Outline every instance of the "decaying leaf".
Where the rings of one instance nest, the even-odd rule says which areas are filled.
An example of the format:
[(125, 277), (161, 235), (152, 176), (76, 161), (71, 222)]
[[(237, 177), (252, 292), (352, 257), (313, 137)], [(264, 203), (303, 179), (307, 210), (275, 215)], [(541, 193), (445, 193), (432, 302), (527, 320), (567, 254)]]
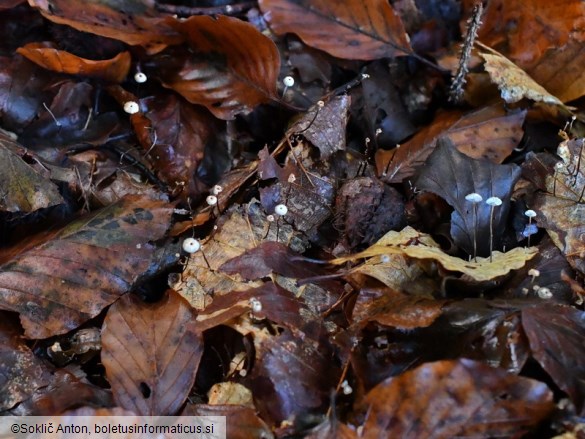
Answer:
[(130, 45), (142, 45), (151, 53), (156, 53), (169, 44), (177, 44), (182, 41), (182, 37), (159, 17), (153, 6), (153, 3), (147, 0), (137, 0), (130, 2), (121, 0), (105, 1), (98, 0), (87, 3), (80, 3), (75, 0), (29, 0), (29, 4), (38, 9), (45, 18), (56, 23), (70, 26), (77, 30), (123, 41)]
[(196, 184), (196, 171), (202, 161), (206, 144), (213, 141), (216, 124), (212, 117), (204, 110), (191, 104), (172, 94), (153, 96), (143, 99), (139, 103), (146, 109), (142, 117), (133, 117), (131, 121), (143, 148), (147, 153), (160, 179), (169, 185), (173, 191), (180, 191), (182, 187), (187, 195), (193, 197), (198, 195)]
[(495, 0), (487, 3), (479, 33), (479, 39), (484, 43), (492, 47), (506, 46), (510, 49), (507, 55), (521, 66), (526, 67), (537, 61), (548, 48), (555, 47), (563, 47), (572, 38), (578, 41), (583, 41), (585, 34), (583, 28), (585, 13), (585, 6), (581, 0), (565, 0), (558, 2), (548, 2), (540, 0)]
[(114, 304), (108, 311), (102, 331), (102, 360), (117, 403), (122, 407), (141, 415), (171, 415), (177, 412), (187, 397), (194, 382), (200, 359), (203, 353), (203, 342), (201, 334), (195, 332), (193, 324), (194, 313), (185, 301), (171, 289), (165, 298), (154, 304), (146, 304), (133, 295), (127, 295)]
[(557, 246), (567, 258), (570, 264), (581, 273), (585, 273), (585, 242), (583, 238), (585, 230), (585, 139), (581, 138), (562, 142), (557, 149), (557, 154), (561, 159), (547, 177), (545, 182), (547, 193), (538, 193), (534, 207), (537, 213), (535, 220), (540, 226), (545, 228)]
[(575, 406), (580, 416), (585, 416), (585, 363), (583, 353), (583, 342), (585, 338), (585, 315), (582, 311), (566, 306), (551, 306), (549, 303), (533, 307), (528, 307), (522, 310), (522, 325), (529, 341), (533, 356), (561, 389), (569, 395)]
[(57, 186), (46, 177), (42, 175), (22, 158), (28, 154), (24, 149), (4, 133), (0, 133), (0, 162), (3, 163), (4, 168), (0, 175), (0, 210), (12, 212), (29, 212), (63, 203), (64, 201), (58, 190)]
[(376, 154), (376, 166), (381, 179), (389, 183), (397, 183), (414, 174), (417, 168), (421, 166), (435, 148), (440, 137), (448, 137), (457, 149), (471, 158), (478, 159), (482, 158), (498, 164), (502, 163), (520, 143), (523, 135), (523, 127), (526, 111), (507, 112), (498, 104), (463, 114), (459, 111), (439, 112), (432, 124), (418, 132), (412, 139), (390, 151), (378, 150)]
[[(451, 235), (457, 245), (473, 256), (476, 248), (478, 255), (489, 255), (491, 240), (495, 249), (500, 248), (500, 240), (504, 232), (510, 207), (510, 199), (514, 185), (520, 176), (521, 170), (516, 164), (497, 165), (485, 160), (475, 160), (459, 152), (448, 139), (439, 139), (439, 145), (427, 160), (426, 165), (420, 173), (416, 186), (424, 190), (435, 193), (447, 201), (454, 209), (451, 218)], [(476, 204), (467, 200), (466, 196), (473, 193), (479, 194), (483, 200)], [(498, 197), (502, 205), (492, 208), (485, 202), (492, 197)]]
[(206, 106), (217, 117), (223, 119), (233, 119), (236, 114), (250, 112), (256, 105), (276, 98), (276, 82), (280, 67), (280, 58), (275, 44), (250, 24), (232, 17), (218, 16), (214, 18), (207, 16), (193, 16), (185, 21), (169, 20), (169, 24), (184, 35), (193, 52), (188, 54), (184, 50), (181, 60), (171, 54), (161, 54), (160, 60), (163, 85), (177, 91), (190, 102)]
[(390, 231), (375, 244), (362, 252), (349, 256), (330, 260), (329, 263), (339, 265), (347, 262), (371, 257), (397, 254), (416, 259), (427, 259), (434, 260), (447, 270), (466, 274), (472, 279), (478, 281), (486, 281), (508, 274), (511, 270), (520, 268), (537, 253), (538, 249), (534, 247), (528, 248), (517, 247), (507, 253), (493, 252), (491, 263), (489, 258), (477, 258), (477, 262), (464, 260), (444, 253), (436, 242), (428, 235), (416, 231), (409, 226), (399, 232)]
[(19, 313), (26, 335), (31, 338), (43, 338), (67, 332), (96, 315), (130, 289), (136, 280), (150, 268), (156, 247), (151, 243), (163, 237), (169, 225), (172, 208), (168, 203), (129, 196), (118, 202), (69, 224), (55, 234), (41, 238), (27, 247), (14, 249), (17, 255), (0, 266), (0, 308)]
[(502, 99), (507, 103), (514, 103), (526, 99), (547, 104), (556, 105), (563, 107), (563, 103), (556, 97), (552, 95), (543, 87), (531, 78), (528, 74), (502, 55), (482, 53), (481, 55), (485, 61), (484, 67), (489, 74), (491, 79), (498, 87), (500, 91)]
[[(262, 285), (262, 281), (246, 282), (239, 274), (229, 275), (220, 271), (220, 267), (229, 260), (239, 256), (258, 245), (263, 240), (276, 240), (276, 224), (271, 223), (266, 219), (266, 215), (257, 201), (252, 201), (248, 205), (231, 207), (217, 222), (218, 229), (211, 239), (204, 243), (202, 247), (203, 251), (192, 254), (179, 282), (172, 286), (197, 309), (203, 309), (211, 299), (211, 293), (218, 296), (231, 292), (247, 290)], [(291, 226), (280, 223), (279, 230), (280, 239), (290, 239), (290, 245), (291, 249), (302, 252), (306, 245), (303, 241), (293, 235)]]
[(313, 106), (303, 117), (290, 128), (290, 132), (299, 133), (302, 135), (320, 150), (320, 156), (322, 160), (327, 160), (331, 155), (337, 151), (344, 150), (346, 145), (345, 135), (348, 118), (348, 111), (350, 106), (351, 100), (347, 94), (330, 99), (321, 109), (318, 105)]
[(90, 77), (101, 79), (110, 82), (122, 82), (126, 77), (130, 68), (131, 58), (129, 52), (121, 52), (115, 57), (109, 60), (100, 60), (98, 61), (85, 59), (65, 51), (56, 49), (52, 43), (29, 43), (16, 51), (38, 65), (46, 69), (60, 73)]
[(47, 386), (51, 380), (50, 370), (43, 362), (32, 353), (21, 338), (16, 329), (18, 321), (7, 313), (2, 312), (0, 322), (0, 413), (12, 408), (22, 401), (31, 397), (38, 388)]
[(255, 438), (274, 439), (273, 433), (263, 420), (258, 416), (256, 410), (250, 408), (237, 405), (220, 405), (194, 404), (188, 403), (185, 409), (182, 413), (182, 416), (226, 416), (227, 422), (227, 434), (230, 439), (244, 439)]
[(528, 72), (532, 78), (560, 100), (565, 103), (579, 98), (585, 95), (585, 78), (582, 74), (583, 68), (585, 64), (585, 45), (571, 40), (566, 46), (549, 49), (539, 61), (537, 65), (531, 68)]
[(340, 58), (370, 60), (410, 53), (411, 49), (402, 21), (390, 4), (382, 0), (353, 0), (341, 2), (333, 2), (325, 0), (310, 1), (306, 0), (260, 0), (259, 4), (261, 9), (266, 16), (272, 28), (278, 34), (297, 33), (305, 43)]
[(501, 369), (495, 369), (483, 363), (463, 359), (455, 361), (442, 361), (425, 364), (402, 375), (385, 380), (367, 394), (365, 400), (368, 410), (363, 432), (364, 437), (450, 437), (465, 436), (496, 437), (501, 436), (510, 437), (517, 436), (534, 428), (554, 410), (552, 393), (544, 383), (514, 375)]

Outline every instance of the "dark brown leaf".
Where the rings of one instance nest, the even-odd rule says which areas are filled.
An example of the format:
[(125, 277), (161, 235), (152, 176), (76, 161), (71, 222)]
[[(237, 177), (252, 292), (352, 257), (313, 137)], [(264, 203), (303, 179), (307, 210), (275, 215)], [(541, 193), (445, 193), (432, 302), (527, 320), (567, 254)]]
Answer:
[(315, 276), (322, 274), (314, 264), (304, 262), (302, 256), (292, 251), (287, 245), (280, 243), (271, 241), (267, 241), (260, 244), (259, 246), (247, 251), (241, 255), (227, 261), (219, 269), (228, 274), (240, 274), (245, 280), (253, 280), (268, 276), (272, 273), (276, 273), (290, 278), (299, 279)]
[(258, 417), (255, 411), (251, 408), (235, 405), (218, 405), (196, 404), (187, 404), (186, 409), (182, 412), (182, 416), (226, 416), (227, 430), (227, 439), (247, 439), (252, 438), (273, 439), (274, 437), (271, 431), (264, 421)]
[(0, 200), (0, 210), (12, 212), (29, 212), (63, 203), (64, 201), (55, 184), (35, 170), (32, 166), (25, 162), (22, 157), (26, 154), (23, 148), (5, 134), (0, 133), (0, 163), (4, 164), (5, 168), (0, 174), (0, 192), (2, 196)]
[(193, 53), (182, 52), (182, 55), (160, 54), (159, 61), (163, 85), (177, 91), (190, 102), (206, 106), (219, 119), (233, 119), (236, 114), (249, 112), (259, 104), (276, 98), (276, 82), (280, 67), (280, 58), (275, 44), (250, 24), (234, 18), (223, 16), (212, 17), (206, 16), (194, 16), (184, 21), (168, 20), (169, 25), (184, 34)]
[(171, 415), (177, 412), (187, 397), (194, 382), (199, 363), (203, 352), (203, 341), (201, 335), (194, 330), (193, 325), (194, 314), (188, 304), (174, 291), (170, 290), (168, 295), (159, 302), (152, 304), (145, 303), (133, 295), (126, 295), (111, 307), (104, 322), (102, 337), (102, 359), (116, 402), (122, 407), (142, 415)]
[(297, 122), (291, 127), (291, 131), (300, 133), (315, 146), (320, 150), (320, 159), (326, 160), (337, 151), (344, 150), (346, 145), (346, 138), (345, 133), (348, 120), (348, 112), (351, 100), (347, 94), (342, 96), (335, 97), (328, 101), (322, 109), (318, 106), (314, 106)]
[(352, 0), (341, 2), (326, 0), (311, 1), (307, 0), (260, 0), (259, 5), (276, 34), (295, 33), (306, 43), (339, 58), (369, 60), (411, 53), (411, 48), (401, 20), (389, 3), (383, 0)]
[(156, 246), (150, 243), (163, 237), (169, 225), (172, 208), (168, 203), (129, 196), (119, 202), (71, 223), (52, 236), (46, 237), (24, 249), (18, 247), (19, 255), (0, 266), (0, 308), (18, 312), (27, 336), (31, 338), (43, 338), (67, 332), (96, 315), (130, 289), (135, 281), (150, 268)]
[(529, 307), (522, 310), (522, 325), (530, 343), (533, 356), (561, 389), (568, 394), (575, 405), (580, 416), (585, 416), (585, 359), (583, 353), (583, 345), (585, 338), (585, 313), (572, 307), (544, 304), (539, 306)]
[(172, 94), (165, 94), (142, 99), (140, 102), (145, 110), (142, 117), (132, 117), (131, 121), (144, 150), (147, 151), (160, 179), (169, 185), (172, 189), (185, 187), (187, 196), (195, 197), (198, 193), (195, 182), (196, 171), (203, 158), (206, 144), (213, 141), (214, 131), (218, 129), (213, 118), (204, 110), (194, 106)]
[[(441, 138), (438, 146), (429, 158), (416, 183), (417, 187), (435, 193), (443, 198), (455, 209), (452, 215), (451, 234), (456, 244), (469, 254), (474, 255), (474, 239), (477, 245), (477, 255), (490, 255), (490, 236), (493, 237), (493, 248), (498, 250), (508, 217), (512, 190), (521, 173), (520, 168), (514, 164), (496, 165), (485, 160), (474, 160), (459, 152), (448, 139)], [(498, 197), (503, 201), (501, 205), (493, 209), (493, 221), (490, 221), (492, 209), (485, 203), (489, 197)], [(470, 193), (477, 193), (484, 199), (476, 205), (477, 210), (473, 209), (474, 204), (464, 198)]]
[(400, 437), (435, 438), (465, 436), (470, 437), (515, 437), (535, 427), (552, 413), (554, 406), (551, 391), (542, 383), (514, 375), (500, 369), (495, 369), (482, 363), (464, 359), (456, 361), (442, 361), (426, 364), (396, 377), (390, 378), (378, 385), (366, 395), (365, 402), (369, 406), (363, 433), (364, 437)]
[(56, 49), (52, 43), (30, 43), (18, 49), (17, 52), (38, 65), (44, 68), (55, 72), (101, 79), (110, 82), (122, 82), (126, 77), (130, 68), (131, 60), (130, 52), (122, 52), (112, 59), (96, 61), (82, 58), (68, 52)]
[(265, 420), (270, 420), (272, 424), (279, 425), (283, 420), (307, 414), (322, 408), (329, 401), (330, 391), (335, 388), (340, 372), (339, 368), (332, 362), (333, 350), (325, 339), (313, 339), (305, 336), (301, 337), (286, 329), (281, 335), (265, 339), (257, 351), (257, 360), (251, 376), (251, 389), (255, 397), (255, 404)]
[(104, 1), (93, 1), (89, 3), (81, 3), (75, 0), (28, 0), (31, 6), (37, 8), (45, 18), (56, 23), (70, 26), (77, 30), (119, 40), (131, 45), (142, 45), (151, 53), (155, 53), (170, 44), (179, 44), (183, 38), (164, 21), (153, 8), (153, 3), (147, 0), (138, 0), (130, 2), (122, 0)]
[(30, 351), (17, 331), (18, 323), (17, 319), (5, 312), (0, 312), (0, 413), (12, 408), (17, 404), (31, 397), (38, 388), (47, 386), (52, 378), (48, 367)]
[(403, 145), (390, 151), (378, 150), (376, 154), (376, 167), (382, 180), (391, 183), (397, 183), (414, 174), (417, 168), (421, 166), (434, 149), (439, 137), (444, 136), (450, 139), (459, 151), (470, 157), (478, 159), (482, 158), (498, 164), (503, 162), (513, 151), (521, 141), (523, 134), (522, 126), (526, 115), (524, 111), (512, 113), (507, 113), (498, 105), (483, 108), (464, 115), (460, 111), (444, 112), (438, 113), (432, 124), (418, 132), (415, 136)]

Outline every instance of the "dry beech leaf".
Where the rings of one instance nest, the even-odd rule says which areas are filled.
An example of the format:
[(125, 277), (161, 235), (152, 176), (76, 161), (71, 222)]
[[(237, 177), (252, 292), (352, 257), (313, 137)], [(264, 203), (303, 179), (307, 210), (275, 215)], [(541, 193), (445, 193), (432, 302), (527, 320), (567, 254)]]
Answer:
[(53, 47), (52, 43), (30, 43), (17, 49), (17, 52), (38, 65), (48, 70), (56, 72), (95, 78), (110, 82), (122, 82), (126, 77), (130, 68), (131, 60), (130, 52), (121, 52), (113, 58), (108, 60), (90, 60), (82, 58), (68, 52), (57, 49)]
[(27, 154), (22, 147), (5, 134), (0, 133), (0, 162), (5, 168), (0, 174), (0, 191), (2, 195), (0, 199), (0, 211), (19, 212), (29, 212), (63, 203), (64, 201), (56, 185), (38, 172), (21, 157)]
[(522, 325), (529, 341), (533, 356), (561, 389), (568, 394), (575, 405), (579, 416), (585, 416), (585, 360), (583, 354), (583, 342), (585, 338), (585, 316), (584, 312), (568, 306), (552, 306), (548, 303), (534, 307), (527, 307), (522, 310)]
[[(220, 271), (220, 267), (229, 260), (237, 257), (252, 249), (264, 240), (276, 241), (276, 225), (267, 221), (266, 215), (257, 201), (253, 200), (249, 204), (240, 206), (233, 206), (218, 219), (217, 224), (218, 228), (211, 239), (203, 243), (203, 251), (191, 255), (179, 282), (173, 285), (174, 289), (185, 298), (196, 309), (203, 309), (211, 300), (211, 295), (220, 296), (232, 292), (246, 290), (263, 285), (263, 281), (246, 281), (238, 274), (229, 275)], [(292, 227), (287, 224), (280, 224), (279, 231), (280, 239), (288, 242), (293, 251), (302, 252), (306, 247), (306, 243), (293, 234)]]
[(80, 2), (76, 0), (28, 0), (30, 6), (37, 8), (46, 19), (59, 24), (70, 26), (77, 30), (119, 40), (131, 45), (140, 45), (146, 48), (148, 53), (157, 53), (169, 44), (179, 44), (183, 39), (178, 33), (165, 23), (164, 18), (159, 17), (150, 0), (135, 0), (131, 2), (122, 0), (99, 0), (88, 2)]
[(564, 46), (571, 38), (581, 42), (585, 40), (585, 34), (583, 30), (585, 23), (585, 4), (580, 0), (565, 0), (557, 2), (548, 2), (540, 0), (495, 0), (487, 3), (482, 19), (483, 23), (479, 30), (478, 36), (481, 41), (491, 47), (510, 47), (506, 55), (523, 67), (528, 67), (538, 60), (547, 49)]
[(119, 202), (74, 221), (53, 235), (40, 238), (27, 247), (14, 249), (18, 254), (0, 267), (0, 308), (19, 313), (27, 338), (44, 338), (70, 331), (96, 315), (130, 289), (136, 280), (150, 268), (156, 248), (151, 242), (163, 237), (168, 227), (173, 208), (168, 203), (150, 200), (134, 196), (128, 196)]
[(346, 131), (348, 119), (348, 112), (351, 102), (351, 98), (347, 95), (335, 97), (328, 101), (322, 109), (317, 106), (313, 106), (303, 117), (290, 128), (290, 132), (298, 132), (319, 149), (321, 159), (326, 160), (337, 151), (344, 150), (346, 145)]
[(533, 79), (565, 103), (577, 99), (585, 95), (585, 75), (582, 74), (585, 63), (585, 45), (571, 40), (567, 45), (560, 47), (548, 50), (540, 60), (537, 65), (531, 68), (528, 72)]
[(365, 258), (395, 254), (402, 255), (415, 259), (427, 259), (434, 260), (448, 270), (463, 273), (476, 281), (486, 281), (508, 274), (511, 270), (523, 267), (527, 261), (536, 255), (539, 250), (535, 247), (525, 248), (517, 247), (507, 253), (493, 252), (491, 263), (489, 258), (477, 258), (477, 262), (464, 260), (447, 254), (442, 251), (437, 243), (433, 241), (429, 235), (419, 232), (408, 226), (400, 232), (390, 231), (375, 244), (362, 252), (352, 255), (327, 261), (332, 264), (339, 265), (351, 261), (355, 261)]
[[(436, 194), (443, 198), (454, 210), (451, 216), (450, 233), (456, 245), (463, 249), (469, 254), (474, 255), (476, 245), (478, 255), (490, 255), (490, 241), (495, 249), (501, 248), (501, 239), (506, 227), (513, 188), (521, 173), (520, 167), (514, 164), (497, 165), (485, 160), (475, 160), (459, 152), (447, 138), (440, 138), (437, 146), (426, 162), (426, 166), (420, 171), (416, 186), (422, 189)], [(467, 200), (466, 195), (477, 192), (484, 200), (475, 205), (477, 209), (473, 209), (473, 203)], [(492, 210), (486, 202), (491, 197), (498, 197), (502, 204)]]
[(557, 149), (557, 154), (562, 160), (557, 163), (555, 172), (551, 170), (545, 181), (547, 193), (538, 193), (533, 208), (537, 213), (535, 220), (539, 226), (544, 227), (555, 244), (563, 253), (571, 265), (582, 273), (585, 273), (585, 242), (583, 238), (585, 231), (585, 172), (585, 138), (563, 141)]
[(398, 376), (387, 379), (372, 389), (365, 398), (368, 409), (362, 437), (405, 437), (428, 438), (468, 437), (519, 437), (548, 417), (554, 409), (552, 393), (544, 383), (518, 376), (501, 369), (492, 368), (486, 364), (466, 359), (453, 361), (449, 360), (425, 364)]
[(366, 290), (362, 290), (356, 301), (353, 311), (352, 318), (355, 324), (363, 327), (370, 322), (375, 322), (381, 325), (402, 329), (413, 329), (430, 326), (442, 313), (442, 307), (446, 302), (444, 301), (402, 294), (392, 289), (384, 289), (372, 299), (371, 294)]
[(266, 424), (257, 414), (256, 410), (250, 408), (237, 405), (220, 405), (194, 404), (188, 403), (181, 414), (183, 416), (226, 416), (227, 432), (227, 437), (231, 439), (246, 439), (253, 438), (274, 439), (272, 432)]
[(508, 104), (518, 102), (523, 99), (527, 99), (538, 102), (564, 107), (563, 103), (556, 97), (552, 95), (532, 78), (528, 74), (502, 55), (481, 53), (481, 55), (485, 62), (484, 67), (490, 76), (491, 80), (497, 85), (500, 91), (502, 99)]
[(37, 389), (48, 385), (52, 380), (52, 376), (47, 366), (33, 354), (16, 329), (19, 328), (17, 318), (1, 311), (0, 316), (0, 413), (10, 409), (33, 395)]
[(116, 402), (122, 407), (144, 416), (163, 415), (172, 415), (178, 411), (187, 397), (194, 382), (200, 360), (203, 353), (203, 340), (201, 334), (196, 332), (193, 325), (195, 316), (190, 306), (174, 291), (170, 290), (162, 300), (156, 303), (145, 303), (132, 294), (127, 295), (114, 304), (108, 311), (102, 330), (102, 351), (101, 358), (106, 370), (106, 376), (111, 385)]
[(259, 104), (276, 99), (276, 84), (280, 68), (280, 58), (275, 44), (250, 24), (238, 19), (219, 15), (214, 18), (207, 16), (194, 16), (184, 21), (167, 19), (169, 24), (184, 35), (193, 53), (188, 53), (188, 58), (182, 57), (180, 61), (169, 55), (161, 54), (161, 73), (163, 85), (176, 91), (192, 103), (204, 105), (219, 119), (233, 119), (237, 114), (251, 111)]
[(276, 34), (295, 33), (308, 45), (324, 51), (338, 58), (349, 59), (370, 60), (408, 54), (412, 52), (402, 21), (388, 2), (383, 0), (349, 0), (341, 2), (326, 0), (259, 0), (259, 6)]
[(381, 150), (376, 151), (376, 165), (378, 174), (382, 180), (391, 183), (397, 183), (414, 174), (433, 151), (436, 146), (438, 138), (443, 136), (449, 138), (457, 149), (461, 152), (472, 158), (478, 159), (482, 158), (498, 164), (503, 162), (519, 144), (523, 136), (523, 127), (526, 111), (508, 112), (499, 104), (479, 109), (466, 114), (456, 111), (438, 113), (432, 124), (418, 132), (413, 138), (399, 147), (389, 151)]

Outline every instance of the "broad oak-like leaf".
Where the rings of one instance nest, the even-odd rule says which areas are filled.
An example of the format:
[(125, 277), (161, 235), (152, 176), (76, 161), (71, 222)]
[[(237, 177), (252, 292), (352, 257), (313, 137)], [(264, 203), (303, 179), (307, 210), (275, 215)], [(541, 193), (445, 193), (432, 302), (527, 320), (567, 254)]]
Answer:
[(54, 234), (40, 238), (22, 248), (13, 249), (18, 254), (0, 266), (0, 309), (18, 312), (28, 338), (44, 338), (70, 331), (96, 315), (130, 289), (138, 278), (152, 268), (156, 247), (151, 243), (165, 236), (173, 209), (168, 203), (129, 195), (118, 202), (73, 222)]
[(91, 60), (82, 58), (63, 50), (59, 50), (51, 43), (30, 43), (17, 49), (17, 52), (38, 65), (46, 69), (60, 73), (90, 77), (112, 82), (122, 82), (126, 77), (130, 68), (131, 60), (130, 52), (121, 52), (113, 58), (108, 60)]
[(224, 16), (211, 17), (207, 16), (194, 16), (184, 21), (168, 19), (169, 24), (184, 35), (191, 50), (188, 54), (184, 49), (179, 53), (173, 50), (160, 54), (157, 61), (163, 85), (176, 91), (192, 103), (204, 105), (219, 119), (233, 119), (237, 114), (251, 111), (259, 104), (276, 99), (276, 84), (280, 68), (280, 60), (278, 50), (275, 44), (250, 24), (238, 19)]
[(127, 295), (114, 304), (108, 311), (102, 331), (102, 361), (116, 401), (122, 407), (144, 416), (176, 414), (187, 397), (194, 382), (200, 360), (203, 353), (203, 336), (195, 330), (193, 325), (195, 316), (190, 305), (174, 291), (169, 290), (168, 294), (158, 303), (145, 303), (132, 294)]
[(308, 45), (319, 49), (339, 58), (369, 60), (410, 54), (412, 50), (401, 19), (386, 0), (348, 0), (344, 1), (326, 0), (259, 0), (259, 6), (276, 34), (295, 33)]
[[(474, 238), (477, 244), (477, 254), (485, 256), (490, 254), (490, 236), (493, 236), (493, 249), (499, 248), (501, 238), (505, 229), (510, 207), (510, 199), (513, 188), (521, 173), (521, 169), (515, 164), (497, 165), (485, 160), (475, 160), (459, 152), (447, 138), (440, 138), (436, 149), (429, 157), (416, 182), (418, 188), (432, 192), (444, 198), (454, 209), (451, 218), (451, 235), (458, 246), (470, 254), (474, 254)], [(502, 204), (492, 209), (485, 201), (491, 197), (499, 197)], [(476, 193), (482, 197), (482, 201), (476, 204), (466, 200), (466, 195)]]

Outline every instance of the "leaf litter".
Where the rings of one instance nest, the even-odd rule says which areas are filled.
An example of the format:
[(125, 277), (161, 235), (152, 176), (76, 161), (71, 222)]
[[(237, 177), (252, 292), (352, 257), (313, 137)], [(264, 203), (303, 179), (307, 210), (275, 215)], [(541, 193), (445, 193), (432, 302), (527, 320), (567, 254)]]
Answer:
[[(583, 211), (585, 121), (581, 115), (584, 9), (577, 0), (551, 6), (540, 0), (487, 3), (476, 40), (460, 51), (460, 36), (472, 15), (473, 2), (422, 2), (269, 0), (189, 6), (146, 1), (97, 1), (88, 6), (66, 0), (1, 3), (0, 18), (6, 37), (0, 45), (0, 145), (7, 164), (0, 173), (0, 306), (3, 317), (0, 334), (2, 414), (227, 415), (229, 437), (450, 437), (461, 435), (544, 437), (575, 434), (583, 411)], [(452, 88), (464, 99), (456, 104), (446, 100)]]

